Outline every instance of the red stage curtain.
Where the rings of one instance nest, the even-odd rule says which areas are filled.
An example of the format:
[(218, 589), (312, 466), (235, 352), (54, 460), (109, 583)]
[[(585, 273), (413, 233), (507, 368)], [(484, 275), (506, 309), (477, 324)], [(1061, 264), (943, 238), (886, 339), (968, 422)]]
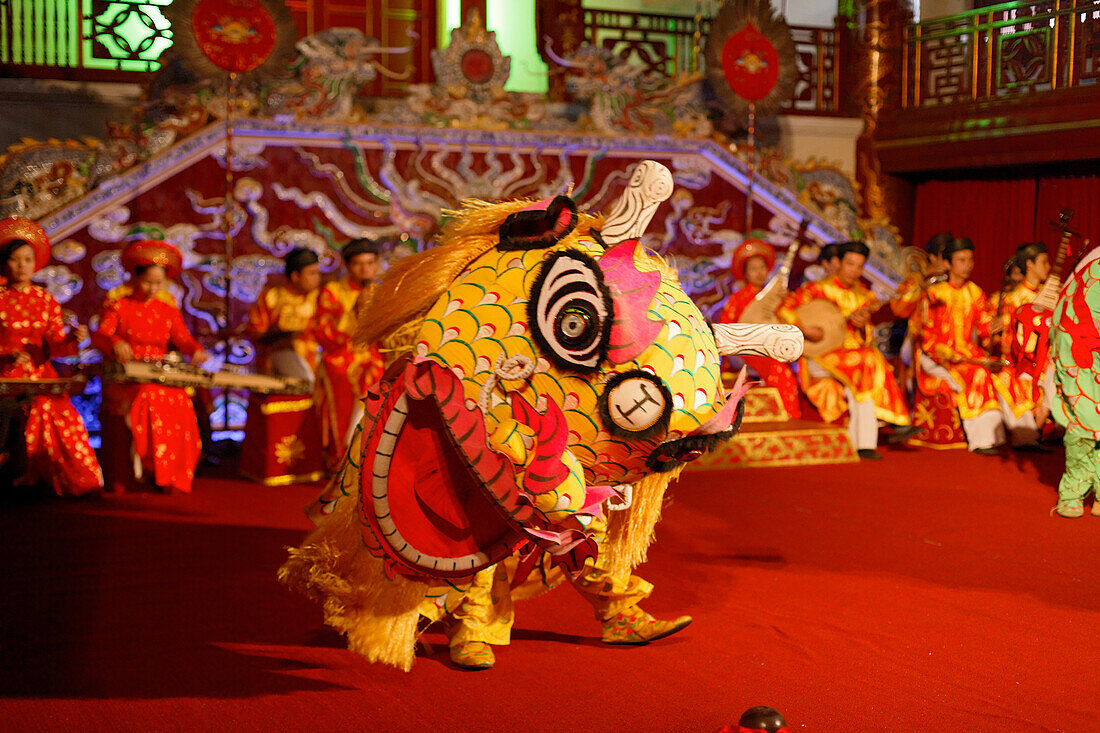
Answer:
[[(1045, 177), (1038, 180), (1038, 195), (1034, 227), (1035, 239), (1045, 242), (1051, 250), (1051, 258), (1055, 258), (1060, 233), (1050, 225), (1051, 221), (1057, 221), (1061, 208), (1072, 208), (1074, 212), (1069, 228), (1095, 243), (1100, 241), (1100, 176), (1075, 176), (1071, 177)], [(1070, 242), (1071, 251), (1069, 263), (1082, 246), (1082, 239), (1075, 239)]]
[(976, 263), (972, 279), (987, 292), (996, 291), (1000, 286), (1003, 263), (1022, 242), (1034, 240), (1033, 232), (1036, 215), (1036, 180), (1031, 178), (1002, 181), (971, 180), (961, 181), (928, 181), (917, 186), (913, 245), (922, 247), (933, 234), (948, 230), (956, 236), (969, 237), (975, 244)]

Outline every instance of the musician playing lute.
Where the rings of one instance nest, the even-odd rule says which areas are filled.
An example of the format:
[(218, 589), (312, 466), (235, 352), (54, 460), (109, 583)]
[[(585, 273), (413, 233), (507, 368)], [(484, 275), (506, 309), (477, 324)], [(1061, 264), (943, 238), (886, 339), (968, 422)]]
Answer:
[(908, 406), (899, 388), (892, 369), (881, 352), (875, 347), (870, 322), (872, 310), (879, 304), (873, 293), (860, 283), (869, 248), (861, 242), (845, 242), (838, 245), (839, 264), (836, 274), (802, 287), (783, 302), (778, 314), (783, 321), (800, 326), (807, 341), (820, 341), (826, 336), (821, 327), (799, 323), (798, 308), (815, 300), (829, 301), (838, 309), (845, 320), (841, 346), (812, 358), (805, 358), (800, 362), (799, 379), (804, 391), (826, 421), (834, 421), (848, 413), (848, 433), (861, 459), (882, 459), (877, 450), (879, 420), (897, 426), (893, 439), (902, 440), (912, 435)]
[(1035, 448), (1037, 435), (1034, 418), (1030, 412), (1033, 405), (1011, 366), (993, 358), (973, 339), (973, 333), (986, 340), (990, 338), (993, 317), (985, 295), (970, 279), (974, 266), (974, 245), (968, 238), (955, 238), (943, 251), (949, 265), (948, 280), (931, 286), (926, 290), (922, 313), (921, 350), (918, 372), (919, 385), (922, 392), (930, 395), (947, 388), (954, 395), (969, 449), (979, 455), (998, 455), (997, 446), (1004, 443), (1007, 430), (1014, 446)]
[[(155, 383), (139, 384), (112, 384), (104, 392), (104, 450), (110, 491), (121, 491), (130, 485), (129, 441), (122, 437), (131, 432), (137, 479), (145, 479), (165, 491), (190, 492), (201, 451), (199, 428), (192, 401), (184, 389)], [(175, 247), (160, 240), (144, 240), (129, 244), (122, 253), (122, 263), (131, 274), (132, 293), (105, 303), (93, 341), (106, 357), (120, 362), (164, 360), (170, 344), (191, 358), (192, 363), (201, 364), (208, 356), (186, 327), (179, 310), (157, 297), (168, 279), (179, 277), (183, 257)]]
[[(33, 221), (17, 216), (0, 221), (0, 269), (6, 282), (0, 285), (0, 377), (19, 380), (54, 380), (59, 376), (51, 363), (51, 358), (76, 355), (79, 341), (87, 339), (87, 329), (82, 325), (66, 333), (59, 304), (48, 291), (33, 284), (32, 276), (49, 262), (51, 249), (47, 233)], [(102, 472), (90, 445), (85, 425), (67, 395), (36, 394), (23, 409), (26, 462), (25, 473), (16, 479), (22, 483), (47, 482), (60, 496), (78, 496), (98, 490), (103, 484)], [(0, 444), (0, 472), (14, 472), (12, 457)]]
[[(722, 323), (735, 323), (741, 321), (745, 310), (761, 292), (776, 261), (775, 249), (768, 243), (759, 239), (746, 239), (732, 254), (731, 271), (735, 281), (743, 280), (745, 285), (730, 295), (716, 320)], [(797, 381), (789, 365), (766, 357), (742, 355), (741, 360), (760, 376), (765, 385), (777, 388), (790, 419), (800, 419), (801, 413)], [(784, 294), (787, 287), (783, 284)]]

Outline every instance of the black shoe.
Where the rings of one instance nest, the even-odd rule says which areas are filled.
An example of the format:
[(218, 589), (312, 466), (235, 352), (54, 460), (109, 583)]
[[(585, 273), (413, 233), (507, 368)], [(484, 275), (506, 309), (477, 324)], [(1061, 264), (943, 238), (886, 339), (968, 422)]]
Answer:
[(972, 452), (977, 455), (986, 456), (1000, 456), (1000, 451), (996, 448), (991, 448), (981, 448), (973, 450)]
[(899, 426), (895, 427), (892, 433), (887, 436), (887, 444), (893, 444), (901, 443), (921, 435), (926, 431), (923, 427), (908, 425), (910, 426)]
[(873, 449), (861, 449), (856, 452), (861, 460), (882, 460), (883, 456)]
[(1035, 453), (1051, 453), (1053, 449), (1038, 443), (1028, 443), (1020, 445), (1012, 446), (1013, 450), (1018, 452)]

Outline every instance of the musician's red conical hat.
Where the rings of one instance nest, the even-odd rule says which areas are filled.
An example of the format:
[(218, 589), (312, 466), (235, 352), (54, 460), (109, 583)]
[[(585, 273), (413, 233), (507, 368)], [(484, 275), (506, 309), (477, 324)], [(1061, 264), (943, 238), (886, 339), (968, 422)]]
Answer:
[(166, 276), (171, 279), (178, 277), (182, 268), (182, 256), (178, 249), (163, 240), (142, 240), (129, 244), (123, 251), (121, 257), (122, 264), (128, 271), (132, 271), (137, 267), (147, 265), (158, 265), (165, 268)]
[(735, 250), (732, 256), (731, 269), (734, 276), (739, 280), (744, 278), (744, 270), (748, 260), (753, 257), (759, 256), (764, 258), (769, 272), (776, 263), (776, 250), (768, 243), (760, 239), (752, 238), (743, 241)]

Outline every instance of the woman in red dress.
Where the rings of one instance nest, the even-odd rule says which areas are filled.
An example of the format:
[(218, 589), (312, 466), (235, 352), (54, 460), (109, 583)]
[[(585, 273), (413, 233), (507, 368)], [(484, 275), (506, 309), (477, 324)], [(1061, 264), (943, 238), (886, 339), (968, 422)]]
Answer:
[[(0, 287), (0, 377), (31, 380), (54, 379), (58, 376), (50, 361), (54, 357), (76, 355), (79, 341), (87, 338), (87, 329), (81, 325), (70, 334), (65, 333), (59, 304), (48, 291), (32, 284), (31, 277), (49, 261), (50, 243), (44, 230), (31, 220), (13, 217), (0, 222), (0, 265), (7, 282)], [(90, 444), (83, 421), (66, 395), (36, 395), (26, 408), (25, 439), (28, 471), (19, 483), (48, 482), (58, 495), (78, 496), (99, 490), (103, 485), (102, 473)]]
[[(169, 343), (191, 357), (193, 363), (205, 362), (206, 354), (184, 325), (180, 310), (157, 297), (166, 280), (178, 277), (183, 260), (177, 249), (164, 241), (144, 240), (128, 245), (122, 254), (122, 263), (131, 274), (132, 293), (105, 303), (93, 341), (106, 357), (120, 362), (137, 361), (160, 361), (167, 354)], [(133, 466), (138, 479), (144, 478), (166, 491), (190, 492), (201, 451), (201, 443), (196, 415), (190, 398), (184, 389), (151, 383), (139, 384), (113, 384), (105, 392), (105, 404), (110, 404), (109, 418), (116, 424), (121, 417), (132, 434)], [(108, 446), (106, 436), (104, 449), (112, 452), (110, 491), (121, 491), (128, 483), (129, 469), (115, 469), (115, 463), (126, 458), (118, 443)]]
[[(730, 295), (716, 320), (721, 323), (735, 323), (739, 321), (744, 311), (762, 289), (776, 260), (775, 250), (771, 245), (761, 239), (747, 239), (732, 253), (731, 268), (735, 281), (745, 280), (745, 285)], [(789, 365), (766, 357), (742, 355), (741, 360), (758, 374), (765, 385), (777, 388), (790, 419), (800, 419), (801, 411), (797, 381)]]

